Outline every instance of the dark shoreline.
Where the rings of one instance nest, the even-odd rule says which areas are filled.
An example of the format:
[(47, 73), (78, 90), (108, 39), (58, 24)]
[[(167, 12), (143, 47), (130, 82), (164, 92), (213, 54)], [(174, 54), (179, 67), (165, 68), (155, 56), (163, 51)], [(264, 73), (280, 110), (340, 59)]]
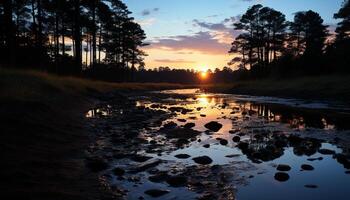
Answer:
[(245, 81), (229, 84), (207, 85), (200, 86), (202, 89), (209, 92), (242, 95), (261, 96), (265, 96), (306, 100), (312, 100), (329, 101), (350, 106), (350, 77), (348, 76), (330, 75), (332, 76), (308, 77), (304, 77), (292, 79), (280, 79), (276, 80), (270, 79), (263, 80)]

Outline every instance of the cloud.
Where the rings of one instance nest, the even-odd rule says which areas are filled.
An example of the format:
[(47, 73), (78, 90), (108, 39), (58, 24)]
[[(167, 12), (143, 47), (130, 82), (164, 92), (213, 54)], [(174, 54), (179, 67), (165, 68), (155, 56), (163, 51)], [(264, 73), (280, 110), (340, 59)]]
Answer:
[(197, 62), (194, 61), (190, 61), (182, 59), (174, 59), (176, 60), (168, 59), (156, 59), (153, 61), (160, 63), (175, 64), (192, 64)]
[(234, 37), (238, 36), (241, 32), (233, 29), (233, 24), (239, 20), (241, 16), (235, 16), (233, 17), (227, 18), (222, 21), (218, 23), (213, 23), (205, 22), (197, 20), (193, 20), (193, 25), (199, 27), (204, 28), (210, 31), (214, 38), (218, 40), (220, 43), (231, 44), (234, 39)]
[(171, 51), (195, 51), (200, 52), (204, 54), (226, 54), (230, 47), (231, 46), (225, 43), (220, 43), (216, 37), (208, 31), (204, 32), (201, 31), (192, 35), (182, 35), (159, 39), (150, 43), (152, 44), (148, 46), (147, 45), (146, 49), (161, 49)]
[(142, 17), (143, 16), (147, 16), (151, 15), (151, 14), (159, 11), (161, 9), (157, 8), (152, 8), (154, 9), (146, 9), (141, 12)]
[(142, 26), (149, 26), (153, 25), (156, 21), (156, 19), (154, 18), (150, 18), (148, 19), (140, 20), (136, 20), (136, 22)]

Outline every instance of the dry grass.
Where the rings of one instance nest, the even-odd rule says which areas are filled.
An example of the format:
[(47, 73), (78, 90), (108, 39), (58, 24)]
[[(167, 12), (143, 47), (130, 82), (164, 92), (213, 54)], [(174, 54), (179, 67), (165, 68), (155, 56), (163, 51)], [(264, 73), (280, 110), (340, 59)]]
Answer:
[(65, 93), (74, 96), (85, 95), (92, 91), (99, 92), (107, 92), (113, 90), (138, 91), (184, 88), (188, 88), (192, 86), (179, 84), (163, 83), (112, 83), (85, 79), (73, 77), (63, 77), (50, 74), (44, 72), (32, 71), (23, 71), (3, 69), (0, 68), (0, 98), (31, 99), (42, 99), (45, 94), (48, 93), (48, 95)]

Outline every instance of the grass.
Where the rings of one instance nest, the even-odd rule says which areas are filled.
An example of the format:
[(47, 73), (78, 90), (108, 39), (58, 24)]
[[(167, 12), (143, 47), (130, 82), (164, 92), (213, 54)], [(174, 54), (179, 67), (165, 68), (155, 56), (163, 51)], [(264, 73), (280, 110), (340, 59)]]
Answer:
[(350, 75), (329, 75), (331, 76), (308, 77), (304, 77), (293, 79), (276, 80), (268, 79), (264, 80), (246, 81), (239, 82), (230, 84), (208, 85), (202, 86), (203, 89), (214, 92), (230, 93), (252, 95), (261, 96), (271, 96), (310, 99), (340, 101), (350, 104)]
[(85, 79), (73, 77), (63, 77), (36, 71), (23, 71), (3, 69), (0, 68), (0, 98), (28, 99), (42, 99), (43, 95), (49, 93), (50, 99), (54, 94), (54, 98), (63, 93), (75, 96), (82, 96), (91, 94), (91, 92), (98, 92), (102, 93), (114, 90), (133, 91), (162, 90), (166, 89), (185, 88), (192, 87), (188, 85), (165, 83), (112, 83)]

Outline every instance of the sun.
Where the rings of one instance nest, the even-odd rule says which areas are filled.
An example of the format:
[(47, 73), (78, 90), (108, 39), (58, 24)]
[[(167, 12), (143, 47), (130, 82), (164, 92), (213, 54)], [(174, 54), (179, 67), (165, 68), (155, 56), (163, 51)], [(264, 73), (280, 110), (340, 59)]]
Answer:
[(209, 76), (208, 75), (207, 71), (204, 71), (200, 72), (200, 75), (201, 79), (205, 79)]

